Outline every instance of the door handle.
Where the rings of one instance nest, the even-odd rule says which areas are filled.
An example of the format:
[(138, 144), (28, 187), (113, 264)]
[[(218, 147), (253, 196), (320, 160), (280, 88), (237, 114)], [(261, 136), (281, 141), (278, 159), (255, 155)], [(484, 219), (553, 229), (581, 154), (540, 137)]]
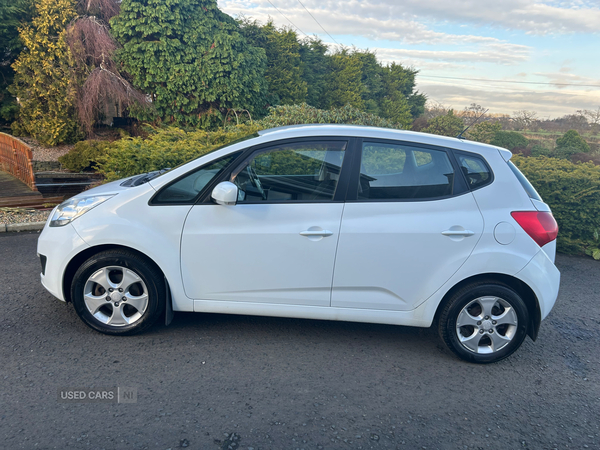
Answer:
[(442, 232), (443, 235), (448, 236), (471, 236), (475, 234), (473, 231), (467, 230), (447, 230)]
[(300, 235), (308, 237), (317, 236), (325, 237), (330, 236), (334, 233), (328, 230), (307, 230), (299, 233), (301, 234)]

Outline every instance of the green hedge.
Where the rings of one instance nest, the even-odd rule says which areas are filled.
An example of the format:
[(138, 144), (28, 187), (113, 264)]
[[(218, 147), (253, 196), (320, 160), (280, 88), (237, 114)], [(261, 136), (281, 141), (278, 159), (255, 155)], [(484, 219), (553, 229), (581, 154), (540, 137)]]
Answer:
[(209, 152), (217, 148), (254, 133), (260, 128), (256, 125), (238, 125), (238, 126), (212, 132), (202, 131), (195, 131), (189, 132), (176, 128), (157, 129), (146, 139), (139, 137), (122, 139), (113, 143), (105, 156), (98, 165), (99, 172), (106, 176), (106, 182), (134, 175), (164, 168), (172, 168)]
[(302, 105), (282, 106), (271, 108), (269, 116), (252, 124), (241, 124), (214, 131), (186, 131), (176, 128), (154, 129), (151, 135), (146, 139), (138, 137), (122, 139), (111, 144), (106, 155), (98, 165), (99, 172), (103, 173), (108, 181), (169, 167), (172, 168), (217, 148), (252, 134), (259, 130), (280, 126), (301, 124), (320, 123), (352, 124), (396, 128), (400, 127), (386, 119), (363, 112), (350, 106), (329, 110), (320, 110), (302, 103)]
[(489, 144), (496, 146), (512, 150), (516, 148), (522, 148), (528, 146), (528, 139), (521, 134), (516, 132), (510, 131), (497, 131)]
[(110, 142), (93, 140), (79, 141), (68, 153), (58, 158), (58, 161), (67, 169), (74, 172), (82, 172), (82, 171), (95, 169), (97, 163), (105, 157), (110, 146)]
[(559, 226), (558, 248), (560, 252), (575, 254), (588, 253), (599, 244), (594, 239), (594, 232), (600, 229), (600, 167), (590, 163), (575, 164), (563, 159), (541, 157), (528, 157), (514, 156), (512, 160), (530, 181), (546, 203), (550, 206)]

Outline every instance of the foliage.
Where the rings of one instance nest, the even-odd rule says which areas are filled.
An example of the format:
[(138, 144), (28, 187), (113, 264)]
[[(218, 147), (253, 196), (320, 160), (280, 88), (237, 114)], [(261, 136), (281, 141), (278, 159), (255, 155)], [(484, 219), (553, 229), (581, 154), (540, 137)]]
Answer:
[(330, 70), (330, 56), (327, 55), (328, 47), (318, 38), (306, 39), (301, 42), (300, 53), (303, 68), (302, 77), (307, 85), (306, 103), (318, 108), (324, 108), (325, 95), (329, 88), (327, 84), (327, 76)]
[(114, 180), (137, 174), (165, 168), (172, 168), (217, 148), (235, 141), (256, 132), (260, 128), (256, 125), (244, 124), (214, 131), (205, 131), (201, 130), (189, 132), (173, 127), (154, 130), (154, 134), (145, 139), (139, 137), (122, 139), (111, 144), (105, 157), (101, 159), (99, 166), (99, 172), (103, 173), (108, 181)]
[(586, 141), (581, 137), (577, 131), (573, 130), (569, 130), (562, 136), (556, 140), (556, 146), (555, 153), (557, 158), (570, 159), (571, 156), (577, 153), (589, 153), (590, 148)]
[(114, 61), (114, 55), (119, 46), (116, 41), (112, 38), (107, 21), (119, 13), (119, 0), (87, 0), (79, 2), (79, 17), (70, 24), (67, 29), (67, 42), (74, 60), (74, 72), (77, 88), (76, 106), (79, 123), (88, 137), (94, 135), (93, 126), (103, 118), (112, 118), (112, 111), (111, 106), (117, 108), (117, 115), (121, 114), (126, 110), (136, 107), (140, 109), (148, 108), (150, 104), (142, 93), (135, 90), (119, 71)]
[(252, 46), (263, 48), (266, 54), (267, 63), (264, 75), (269, 87), (268, 94), (268, 103), (272, 105), (283, 104), (296, 104), (306, 101), (307, 91), (307, 82), (302, 78), (303, 68), (300, 52), (301, 45), (295, 31), (285, 28), (277, 29), (271, 20), (262, 26), (256, 21), (251, 21), (244, 19), (240, 23), (240, 32)]
[(554, 158), (538, 157), (526, 157), (514, 156), (512, 160), (530, 181), (547, 204), (551, 207), (553, 214), (559, 225), (558, 248), (561, 252), (574, 253), (582, 253), (585, 248), (593, 244), (593, 230), (600, 228), (600, 172), (600, 167), (589, 163), (575, 164), (568, 161)]
[(327, 81), (328, 89), (325, 95), (325, 108), (328, 109), (350, 105), (358, 109), (364, 109), (365, 105), (363, 98), (363, 94), (366, 89), (362, 81), (362, 75), (363, 63), (361, 59), (346, 49), (342, 49), (330, 56), (330, 66), (331, 70), (328, 76)]
[(427, 133), (455, 137), (459, 135), (464, 128), (463, 122), (461, 118), (455, 115), (453, 110), (449, 110), (446, 115), (442, 115), (432, 118), (424, 129), (422, 129), (422, 132)]
[(19, 107), (14, 97), (9, 93), (8, 89), (13, 80), (14, 72), (11, 66), (22, 49), (23, 45), (19, 37), (18, 27), (31, 20), (32, 8), (31, 0), (0, 0), (0, 122), (10, 122), (16, 118)]
[(320, 110), (304, 104), (291, 106), (285, 105), (271, 108), (268, 116), (252, 124), (242, 124), (213, 131), (186, 131), (173, 127), (159, 129), (155, 128), (150, 136), (146, 139), (139, 137), (122, 139), (111, 144), (105, 156), (100, 160), (99, 171), (105, 175), (108, 181), (163, 168), (176, 166), (206, 153), (220, 146), (225, 145), (254, 133), (258, 130), (280, 126), (308, 123), (342, 123), (397, 128), (394, 124), (387, 120), (358, 110), (349, 106), (329, 111)]
[(530, 150), (531, 154), (531, 156), (535, 157), (540, 156), (552, 157), (553, 153), (552, 151), (543, 145), (539, 144), (534, 144)]
[(269, 128), (281, 126), (303, 124), (347, 124), (364, 125), (388, 128), (402, 128), (398, 125), (388, 120), (359, 110), (351, 106), (347, 105), (341, 108), (336, 108), (329, 110), (323, 110), (312, 107), (306, 104), (280, 106), (271, 108), (269, 115), (259, 122), (261, 128)]
[(58, 160), (64, 168), (74, 172), (79, 172), (94, 169), (99, 161), (106, 155), (110, 142), (106, 141), (88, 140), (76, 143), (73, 149), (66, 154), (58, 158)]
[(504, 148), (511, 150), (518, 148), (527, 147), (529, 141), (521, 134), (516, 132), (510, 131), (498, 131), (490, 142), (490, 144), (496, 146)]
[(242, 19), (240, 22), (242, 34), (253, 44), (264, 49), (267, 56), (267, 68), (265, 75), (269, 85), (269, 101), (270, 105), (283, 104), (298, 104), (303, 102), (320, 109), (338, 108), (347, 105), (401, 124), (407, 129), (415, 118), (423, 114), (426, 97), (415, 90), (415, 79), (417, 71), (394, 63), (387, 66), (381, 65), (373, 51), (341, 47), (329, 53), (326, 45), (317, 38), (307, 38), (299, 42), (296, 33), (286, 28), (276, 28), (271, 21), (262, 26), (259, 22)]
[(590, 244), (585, 250), (585, 253), (590, 256), (591, 256), (596, 260), (600, 260), (600, 236), (599, 229), (595, 229), (593, 233), (593, 240)]
[[(221, 124), (228, 109), (248, 109), (252, 113), (264, 107), (266, 86), (264, 75), (266, 61), (264, 50), (249, 45), (241, 34), (239, 25), (229, 16), (220, 11), (215, 0), (122, 0), (120, 14), (110, 20), (113, 35), (124, 47), (116, 54), (121, 65), (131, 76), (135, 86), (150, 95), (158, 116), (163, 122), (191, 126), (209, 127)], [(148, 115), (136, 111), (137, 118), (148, 119)]]
[(492, 141), (498, 132), (501, 131), (502, 125), (498, 122), (493, 122), (487, 121), (485, 122), (481, 122), (474, 125), (470, 128), (466, 134), (468, 139), (488, 144)]
[(36, 14), (31, 25), (25, 25), (20, 31), (20, 36), (26, 48), (13, 65), (15, 72), (13, 91), (18, 98), (21, 106), (19, 123), (15, 127), (33, 136), (44, 145), (55, 145), (61, 142), (68, 142), (76, 140), (81, 135), (75, 117), (74, 107), (76, 90), (71, 71), (73, 60), (65, 40), (65, 29), (68, 23), (77, 16), (73, 0), (36, 0)]

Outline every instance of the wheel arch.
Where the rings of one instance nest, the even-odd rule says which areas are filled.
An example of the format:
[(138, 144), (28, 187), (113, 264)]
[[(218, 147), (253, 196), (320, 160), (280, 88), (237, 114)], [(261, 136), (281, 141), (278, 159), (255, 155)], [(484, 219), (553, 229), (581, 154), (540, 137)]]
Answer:
[(497, 273), (486, 273), (476, 275), (462, 280), (454, 286), (445, 294), (437, 308), (434, 318), (434, 323), (438, 323), (439, 315), (450, 298), (460, 289), (472, 283), (490, 282), (503, 284), (513, 289), (521, 296), (527, 307), (529, 314), (529, 321), (527, 333), (534, 342), (537, 337), (541, 321), (541, 312), (537, 297), (531, 287), (521, 280), (513, 276)]
[[(165, 273), (155, 261), (147, 255), (133, 248), (127, 246), (112, 244), (107, 244), (86, 248), (71, 259), (65, 269), (62, 282), (62, 290), (64, 298), (67, 303), (71, 301), (71, 285), (75, 274), (80, 266), (88, 259), (94, 255), (107, 250), (125, 250), (135, 254), (143, 258), (151, 264), (166, 278)], [(170, 290), (168, 282), (166, 288)], [(170, 292), (167, 293), (170, 297)]]

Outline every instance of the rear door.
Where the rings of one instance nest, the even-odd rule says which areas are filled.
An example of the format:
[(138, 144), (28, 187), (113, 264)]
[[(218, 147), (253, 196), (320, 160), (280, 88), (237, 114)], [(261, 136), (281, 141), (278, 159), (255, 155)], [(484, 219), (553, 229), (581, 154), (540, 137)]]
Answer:
[(483, 228), (483, 218), (460, 170), (447, 149), (390, 141), (365, 140), (362, 144), (362, 152), (355, 165), (342, 220), (333, 284), (331, 305), (335, 307), (386, 310), (412, 310), (424, 301), (445, 283), (469, 257), (481, 235)]

